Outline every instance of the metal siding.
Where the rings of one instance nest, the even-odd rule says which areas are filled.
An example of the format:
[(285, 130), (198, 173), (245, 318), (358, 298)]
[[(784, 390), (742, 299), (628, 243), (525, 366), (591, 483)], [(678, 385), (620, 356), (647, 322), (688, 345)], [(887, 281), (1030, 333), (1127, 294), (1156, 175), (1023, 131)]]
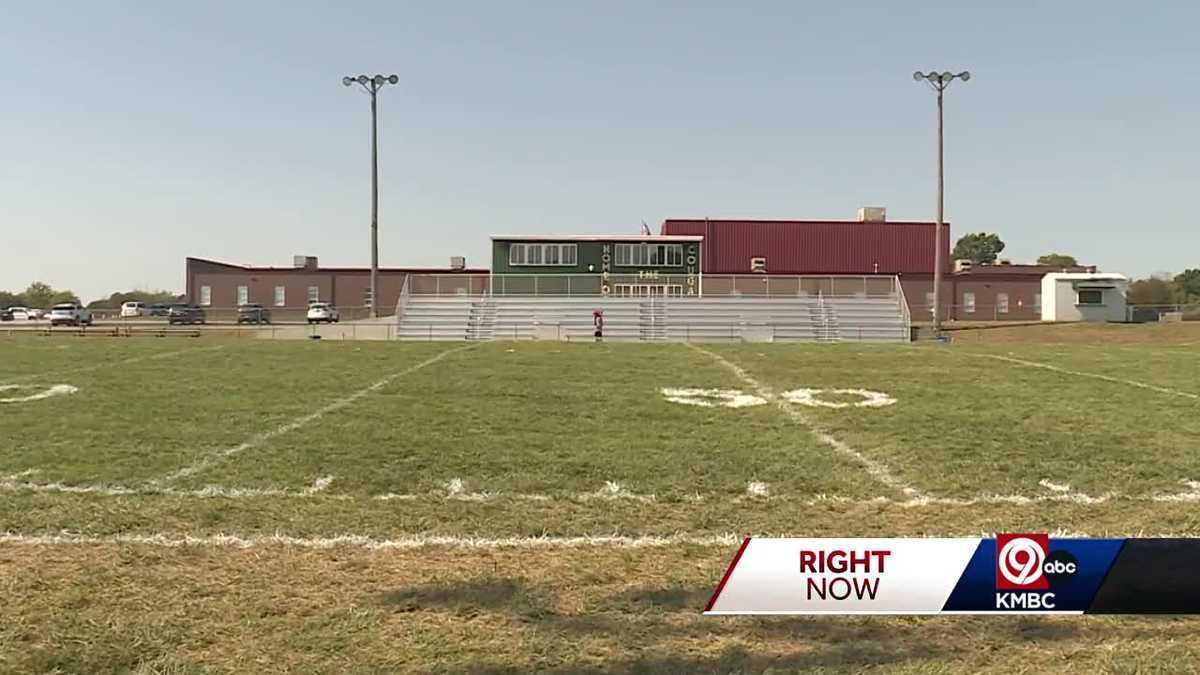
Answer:
[[(935, 224), (902, 222), (869, 223), (824, 221), (792, 221), (666, 220), (662, 227), (662, 234), (705, 236), (703, 259), (705, 274), (749, 274), (749, 258), (762, 256), (768, 259), (768, 272), (772, 274), (873, 274), (877, 262), (879, 274), (930, 273), (934, 266), (933, 236)], [(942, 232), (943, 270), (950, 270), (949, 249), (950, 229), (947, 223)]]

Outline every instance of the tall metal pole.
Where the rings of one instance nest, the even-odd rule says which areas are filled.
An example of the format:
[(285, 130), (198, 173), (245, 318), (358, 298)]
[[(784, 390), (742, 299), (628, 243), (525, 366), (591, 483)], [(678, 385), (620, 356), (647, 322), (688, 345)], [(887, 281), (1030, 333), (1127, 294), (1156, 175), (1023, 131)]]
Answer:
[(937, 133), (937, 209), (935, 229), (935, 239), (933, 308), (932, 321), (935, 334), (941, 331), (941, 293), (943, 264), (941, 243), (944, 214), (944, 171), (943, 122), (943, 97), (944, 89), (939, 88), (937, 92), (937, 112), (938, 116)]
[(378, 87), (373, 80), (370, 87), (372, 126), (372, 204), (371, 227), (371, 267), (370, 282), (371, 302), (369, 316), (375, 319), (378, 315), (378, 294), (377, 290), (378, 272), (378, 162), (377, 139), (377, 95)]
[(941, 239), (944, 226), (944, 154), (943, 103), (944, 91), (954, 79), (968, 81), (971, 77), (969, 72), (965, 71), (955, 74), (948, 71), (940, 73), (931, 70), (928, 74), (918, 71), (913, 74), (913, 79), (917, 81), (926, 81), (937, 93), (937, 208), (935, 225), (932, 324), (935, 335), (940, 332), (942, 316), (941, 309), (941, 298), (943, 267)]
[(385, 84), (397, 84), (399, 80), (398, 75), (385, 76), (378, 74), (372, 77), (365, 75), (342, 77), (343, 86), (349, 87), (356, 83), (371, 96), (371, 178), (372, 186), (371, 239), (370, 306), (368, 315), (372, 318), (378, 317), (379, 298), (378, 293), (378, 145), (377, 122), (377, 94)]

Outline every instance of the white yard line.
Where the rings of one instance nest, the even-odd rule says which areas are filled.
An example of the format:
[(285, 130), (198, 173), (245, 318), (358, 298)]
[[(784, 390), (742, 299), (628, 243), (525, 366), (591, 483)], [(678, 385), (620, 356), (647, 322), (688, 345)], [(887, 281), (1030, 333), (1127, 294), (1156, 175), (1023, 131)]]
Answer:
[(255, 435), (248, 440), (236, 446), (207, 455), (186, 466), (163, 477), (149, 482), (153, 486), (173, 481), (199, 473), (227, 458), (238, 454), (279, 436), (301, 428), (331, 413), (346, 407), (366, 396), (386, 386), (398, 378), (405, 376), (438, 362), (450, 354), (474, 348), (477, 345), (468, 345), (447, 350), (421, 362), (390, 374), (370, 385), (334, 401), (311, 413), (294, 419), (269, 431)]
[(251, 488), (211, 485), (196, 489), (180, 489), (167, 486), (134, 487), (116, 484), (68, 484), (56, 481), (41, 483), (27, 479), (38, 470), (27, 470), (19, 473), (0, 477), (0, 490), (15, 492), (78, 494), (105, 496), (162, 496), (196, 498), (252, 499), (257, 498), (319, 498), (346, 501), (462, 502), (566, 502), (585, 503), (597, 501), (626, 500), (667, 505), (676, 502), (699, 503), (742, 503), (748, 500), (787, 502), (802, 506), (825, 506), (837, 504), (849, 507), (876, 506), (911, 508), (942, 506), (968, 507), (977, 505), (1063, 503), (1090, 505), (1127, 502), (1200, 503), (1200, 481), (1182, 481), (1188, 488), (1186, 492), (1131, 495), (1110, 492), (1095, 496), (1073, 491), (1069, 486), (1044, 480), (1038, 484), (1051, 492), (1040, 495), (1004, 494), (983, 494), (963, 498), (922, 496), (898, 499), (884, 496), (866, 498), (834, 495), (802, 496), (774, 493), (765, 482), (749, 481), (743, 494), (699, 494), (662, 498), (653, 493), (634, 493), (621, 482), (608, 481), (596, 491), (549, 494), (494, 491), (467, 492), (461, 479), (453, 479), (444, 484), (444, 489), (425, 492), (366, 495), (327, 492), (335, 477), (321, 477), (303, 489), (273, 488)]
[(438, 547), (476, 549), (621, 547), (628, 548), (663, 547), (681, 545), (714, 546), (736, 546), (743, 538), (735, 534), (715, 535), (621, 536), (611, 535), (560, 537), (551, 536), (519, 537), (472, 537), (418, 534), (380, 540), (369, 536), (348, 534), (330, 537), (296, 537), (283, 534), (242, 536), (226, 535), (194, 536), (190, 535), (144, 534), (91, 535), (71, 532), (33, 535), (8, 532), (0, 534), (0, 544), (54, 545), (136, 544), (169, 547), (192, 546), (242, 548), (277, 546), (317, 549), (348, 547), (375, 550), (385, 549), (400, 550)]
[(686, 341), (686, 346), (709, 357), (732, 372), (747, 385), (753, 388), (758, 396), (772, 402), (781, 411), (795, 423), (806, 428), (821, 442), (860, 464), (872, 478), (912, 498), (919, 498), (923, 495), (914, 487), (897, 478), (885, 464), (872, 459), (826, 432), (821, 430), (806, 418), (792, 405), (778, 396), (768, 387), (759, 382), (740, 367), (717, 354)]
[(110, 361), (83, 367), (23, 375), (5, 380), (4, 384), (15, 383), (45, 377), (57, 377), (76, 374), (152, 360), (167, 358), (187, 354), (214, 351), (223, 349), (225, 345), (212, 345), (214, 346), (196, 347), (147, 355), (143, 355), (114, 361)]
[[(154, 488), (137, 488), (114, 484), (68, 484), (60, 482), (40, 483), (20, 479), (26, 474), (15, 474), (0, 479), (0, 490), (19, 492), (21, 491), (42, 493), (87, 494), (103, 496), (161, 495), (183, 497), (212, 498), (303, 497), (320, 496), (331, 484), (333, 477), (327, 476), (316, 479), (312, 485), (300, 490), (292, 490), (281, 488), (242, 488), (212, 485), (192, 490), (182, 490), (165, 486)], [(351, 495), (344, 494), (322, 495), (334, 499), (354, 499)]]
[(1200, 394), (1192, 393), (1132, 380), (1124, 379), (1096, 373), (1072, 370), (1048, 364), (1006, 356), (989, 354), (967, 354), (970, 356), (993, 359), (1030, 367), (1039, 368), (1059, 373), (1101, 380), (1113, 383), (1123, 384), (1170, 395), (1196, 400), (1200, 400)]
[[(746, 537), (805, 537), (805, 533), (777, 533), (758, 535), (727, 534), (607, 535), (506, 537), (480, 537), (426, 534), (403, 535), (391, 538), (377, 538), (365, 535), (345, 534), (327, 537), (298, 537), (279, 533), (268, 535), (196, 535), (163, 533), (102, 535), (70, 532), (28, 534), (0, 531), (0, 545), (58, 546), (107, 545), (144, 545), (170, 548), (197, 547), (244, 549), (262, 547), (278, 547), (322, 550), (344, 548), (372, 550), (414, 550), (430, 548), (467, 549), (561, 549), (602, 548), (660, 548), (680, 546), (735, 547)], [(1196, 532), (1095, 531), (1089, 532), (1059, 530), (1048, 533), (1052, 538), (1138, 537), (1180, 538), (1196, 536)], [(928, 533), (927, 537), (992, 537), (992, 532), (959, 532)]]

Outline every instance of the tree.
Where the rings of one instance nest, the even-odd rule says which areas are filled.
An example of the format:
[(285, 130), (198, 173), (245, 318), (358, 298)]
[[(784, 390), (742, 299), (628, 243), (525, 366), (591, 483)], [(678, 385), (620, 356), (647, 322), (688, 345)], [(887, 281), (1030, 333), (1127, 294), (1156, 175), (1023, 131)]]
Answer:
[(1173, 280), (1180, 298), (1182, 302), (1188, 303), (1200, 300), (1200, 268), (1195, 268), (1191, 269), (1187, 269), (1183, 272), (1175, 276)]
[(1, 309), (13, 306), (26, 306), (26, 300), (23, 294), (16, 294), (6, 291), (0, 291), (0, 309)]
[(1077, 259), (1070, 255), (1055, 253), (1050, 253), (1037, 258), (1037, 264), (1061, 268), (1078, 266)]
[(148, 305), (159, 303), (171, 303), (180, 300), (179, 296), (173, 292), (161, 290), (157, 291), (148, 291), (135, 290), (126, 292), (115, 292), (105, 298), (96, 300), (88, 304), (88, 308), (117, 308), (126, 302), (142, 302)]
[(1174, 290), (1171, 283), (1162, 279), (1154, 277), (1137, 280), (1130, 284), (1126, 294), (1127, 302), (1132, 305), (1169, 305), (1174, 304)]
[(990, 263), (994, 262), (1005, 247), (1005, 243), (995, 234), (981, 233), (966, 234), (958, 240), (952, 254), (953, 260), (966, 259), (971, 261), (975, 264)]
[(36, 308), (46, 309), (50, 307), (52, 303), (51, 301), (55, 293), (54, 289), (49, 285), (39, 281), (35, 281), (29, 285), (23, 294), (29, 307)]

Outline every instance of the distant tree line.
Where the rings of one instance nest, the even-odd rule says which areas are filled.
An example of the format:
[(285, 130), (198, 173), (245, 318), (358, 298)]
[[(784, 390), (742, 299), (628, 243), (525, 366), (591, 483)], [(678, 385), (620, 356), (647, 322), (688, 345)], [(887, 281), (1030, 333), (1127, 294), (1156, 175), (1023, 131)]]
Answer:
[[(40, 309), (48, 309), (54, 305), (71, 302), (81, 304), (81, 300), (73, 291), (55, 289), (43, 282), (35, 281), (23, 291), (16, 293), (0, 290), (0, 308), (19, 306)], [(116, 308), (127, 302), (139, 301), (148, 304), (176, 302), (182, 299), (181, 295), (167, 291), (135, 291), (117, 292), (103, 298), (88, 303), (88, 308)]]
[[(1200, 268), (1192, 268), (1175, 275), (1161, 273), (1133, 281), (1127, 291), (1127, 303), (1137, 305), (1175, 305), (1200, 304)], [(995, 263), (1006, 244), (994, 233), (978, 232), (965, 235), (958, 239), (952, 254), (952, 259), (967, 259), (977, 265)], [(1074, 256), (1054, 252), (1038, 257), (1037, 264), (1063, 268), (1074, 267), (1080, 265)]]

